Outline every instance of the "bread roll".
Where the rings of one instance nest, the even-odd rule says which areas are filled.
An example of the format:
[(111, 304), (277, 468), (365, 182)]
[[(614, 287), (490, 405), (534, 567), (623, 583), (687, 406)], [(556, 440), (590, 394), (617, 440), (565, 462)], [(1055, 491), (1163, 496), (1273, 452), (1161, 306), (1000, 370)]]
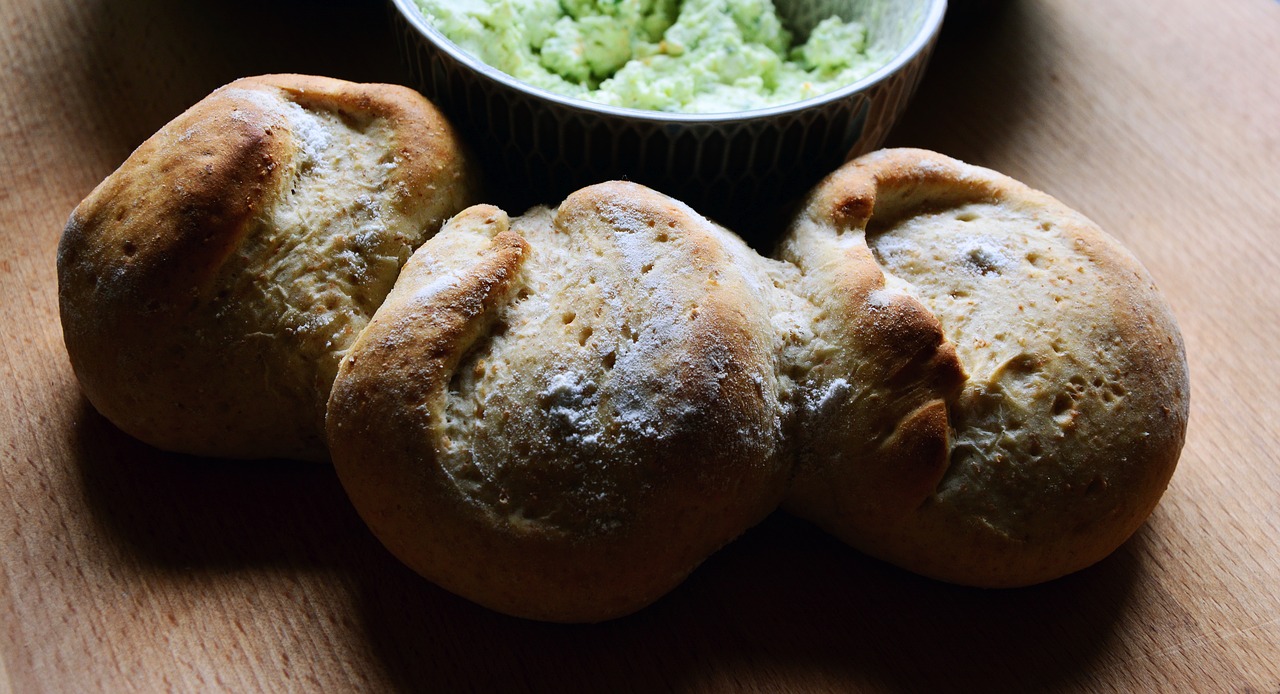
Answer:
[(672, 199), (636, 184), (613, 182), (576, 191), (555, 211), (539, 207), (514, 220), (490, 205), (465, 210), (413, 256), (383, 307), (342, 362), (329, 405), (328, 425), (334, 465), (357, 510), (383, 543), (411, 568), (457, 594), (508, 614), (553, 621), (592, 622), (628, 614), (667, 593), (710, 553), (770, 513), (781, 500), (788, 468), (781, 447), (782, 408), (779, 400), (770, 280), (764, 262), (735, 237)]
[(211, 456), (325, 459), (324, 409), (338, 362), (390, 290), (404, 261), (446, 218), (474, 200), (474, 172), (450, 126), (424, 98), (407, 88), (293, 75), (242, 78), (214, 92), (147, 140), (72, 213), (59, 247), (58, 266), (61, 317), (68, 353), (86, 395), (96, 408), (124, 431), (162, 449)]
[(974, 586), (1018, 586), (1049, 580), (1092, 564), (1116, 549), (1148, 517), (1171, 477), (1183, 442), (1188, 413), (1188, 376), (1182, 340), (1170, 311), (1145, 270), (1120, 244), (1064, 204), (998, 173), (918, 150), (891, 150), (867, 155), (831, 175), (812, 192), (781, 246), (781, 256), (804, 270), (800, 291), (824, 310), (815, 330), (815, 354), (797, 370), (806, 404), (795, 427), (796, 475), (785, 506), (868, 553), (927, 576)]

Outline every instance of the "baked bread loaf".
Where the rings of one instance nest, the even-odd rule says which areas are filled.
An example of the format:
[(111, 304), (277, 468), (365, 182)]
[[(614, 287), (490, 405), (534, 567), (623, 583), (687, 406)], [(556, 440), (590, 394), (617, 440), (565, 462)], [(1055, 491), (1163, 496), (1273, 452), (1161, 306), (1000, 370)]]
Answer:
[(329, 389), (341, 357), (381, 303), (411, 252), (450, 216), (475, 200), (475, 173), (451, 127), (427, 100), (407, 88), (296, 75), (276, 75), (241, 79), (214, 92), (149, 138), (71, 214), (58, 251), (59, 300), (66, 345), (84, 392), (95, 407), (124, 431), (159, 448), (194, 454), (240, 458), (279, 457), (323, 460), (326, 456), (323, 424)]
[(383, 543), (410, 567), (455, 593), (507, 614), (553, 621), (598, 621), (633, 612), (668, 592), (708, 555), (777, 508), (789, 474), (780, 433), (784, 412), (777, 391), (771, 300), (755, 271), (761, 260), (735, 236), (703, 219), (683, 204), (639, 185), (615, 182), (580, 189), (554, 211), (540, 207), (514, 220), (492, 206), (469, 207), (415, 253), (386, 302), (342, 362), (329, 404), (328, 431), (335, 468), (356, 509)]
[(781, 257), (803, 269), (802, 293), (824, 309), (815, 332), (825, 351), (804, 365), (804, 388), (817, 406), (796, 410), (796, 474), (785, 505), (858, 548), (918, 573), (958, 583), (992, 588), (1043, 582), (1095, 563), (1117, 548), (1149, 516), (1174, 471), (1187, 424), (1189, 388), (1184, 350), (1175, 320), (1144, 269), (1120, 244), (1062, 203), (1000, 174), (920, 150), (891, 150), (867, 155), (831, 175), (812, 192), (781, 246)]

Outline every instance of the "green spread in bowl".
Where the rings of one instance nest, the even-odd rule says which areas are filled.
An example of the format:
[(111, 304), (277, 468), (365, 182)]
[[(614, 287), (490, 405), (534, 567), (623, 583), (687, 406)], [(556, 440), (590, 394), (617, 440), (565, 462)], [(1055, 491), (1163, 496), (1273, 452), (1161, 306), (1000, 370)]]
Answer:
[(430, 24), (453, 42), (486, 63), (529, 84), (559, 94), (615, 106), (669, 112), (710, 113), (748, 110), (794, 102), (829, 92), (869, 75), (889, 60), (869, 48), (865, 26), (833, 17), (816, 24), (805, 43), (793, 47), (792, 34), (782, 23), (771, 0), (415, 0)]

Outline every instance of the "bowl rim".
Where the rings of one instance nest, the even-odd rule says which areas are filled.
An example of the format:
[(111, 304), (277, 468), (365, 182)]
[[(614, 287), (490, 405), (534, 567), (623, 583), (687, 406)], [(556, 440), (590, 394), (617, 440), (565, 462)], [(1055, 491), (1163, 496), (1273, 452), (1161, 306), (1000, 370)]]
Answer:
[(428, 22), (414, 0), (390, 0), (396, 11), (427, 40), (458, 62), (488, 78), (533, 98), (552, 102), (563, 108), (582, 113), (645, 121), (660, 125), (674, 125), (704, 123), (734, 123), (795, 113), (841, 100), (889, 78), (928, 47), (939, 32), (947, 6), (947, 0), (929, 0), (925, 16), (915, 34), (889, 61), (867, 76), (829, 92), (798, 101), (755, 109), (709, 113), (692, 113), (660, 111), (613, 106), (561, 94), (534, 86), (489, 65), (451, 41)]

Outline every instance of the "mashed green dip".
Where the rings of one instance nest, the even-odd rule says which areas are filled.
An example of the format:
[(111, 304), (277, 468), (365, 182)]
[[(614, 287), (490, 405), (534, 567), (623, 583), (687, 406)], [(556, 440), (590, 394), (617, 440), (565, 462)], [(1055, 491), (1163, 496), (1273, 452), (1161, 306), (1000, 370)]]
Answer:
[(805, 44), (792, 47), (792, 34), (782, 25), (771, 0), (416, 0), (428, 21), (457, 45), (489, 64), (525, 82), (556, 93), (617, 106), (660, 111), (704, 113), (746, 110), (793, 102), (826, 93), (870, 74), (886, 61), (869, 54), (865, 27), (857, 22), (846, 22), (834, 17), (817, 24)]

